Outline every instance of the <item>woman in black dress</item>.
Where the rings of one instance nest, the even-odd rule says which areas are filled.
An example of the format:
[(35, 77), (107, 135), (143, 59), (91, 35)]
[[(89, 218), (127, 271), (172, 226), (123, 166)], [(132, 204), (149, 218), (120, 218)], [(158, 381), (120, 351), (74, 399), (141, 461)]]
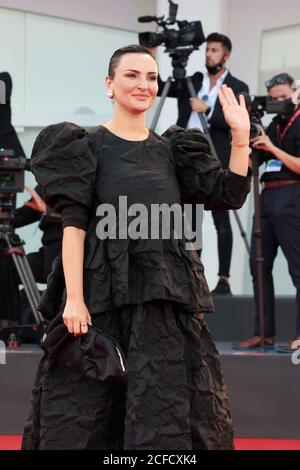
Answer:
[(95, 214), (99, 204), (108, 203), (116, 208), (118, 221), (119, 196), (126, 196), (128, 207), (138, 202), (149, 208), (152, 204), (203, 203), (206, 209), (236, 209), (242, 206), (249, 191), (250, 182), (247, 176), (248, 158), (249, 121), (243, 98), (238, 103), (231, 90), (223, 85), (220, 97), (226, 119), (232, 130), (232, 150), (229, 170), (223, 170), (219, 162), (212, 157), (205, 137), (199, 130), (185, 130), (173, 125), (162, 137), (148, 130), (145, 124), (145, 113), (152, 105), (157, 93), (157, 64), (151, 54), (141, 46), (129, 46), (115, 52), (111, 59), (106, 83), (108, 96), (114, 103), (113, 119), (89, 133), (72, 123), (62, 123), (44, 128), (35, 142), (32, 158), (32, 168), (39, 183), (44, 187), (46, 202), (62, 213), (64, 231), (62, 255), (65, 285), (62, 297), (58, 296), (59, 275), (54, 270), (48, 281), (48, 295), (43, 312), (50, 318), (49, 310), (63, 311), (63, 321), (73, 335), (85, 335), (89, 323), (104, 330), (120, 342), (128, 362), (128, 386), (96, 383), (56, 363), (54, 359), (46, 355), (41, 359), (33, 392), (32, 407), (24, 430), (23, 449), (233, 449), (233, 428), (218, 353), (203, 320), (203, 313), (214, 311), (204, 273), (204, 268), (195, 251), (186, 249), (186, 238), (150, 239), (124, 237), (101, 239), (95, 234), (100, 217)]

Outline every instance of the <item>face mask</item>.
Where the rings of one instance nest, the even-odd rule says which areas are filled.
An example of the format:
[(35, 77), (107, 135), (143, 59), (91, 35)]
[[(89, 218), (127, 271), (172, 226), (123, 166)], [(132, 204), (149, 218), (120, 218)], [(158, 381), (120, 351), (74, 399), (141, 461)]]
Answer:
[(295, 111), (295, 105), (292, 100), (292, 98), (290, 98), (284, 101), (284, 112), (282, 114), (286, 116), (290, 115), (291, 114)]

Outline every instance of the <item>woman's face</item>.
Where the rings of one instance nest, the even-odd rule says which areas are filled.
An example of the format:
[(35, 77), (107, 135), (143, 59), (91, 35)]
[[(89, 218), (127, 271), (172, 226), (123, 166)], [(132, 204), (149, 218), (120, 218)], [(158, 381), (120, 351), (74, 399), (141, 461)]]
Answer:
[(156, 97), (158, 90), (158, 85), (157, 80), (158, 74), (158, 70), (156, 62), (150, 55), (139, 53), (129, 53), (122, 56), (118, 65), (114, 71), (115, 73), (114, 78), (108, 77), (106, 79), (107, 90), (113, 90), (113, 99), (116, 105), (132, 113), (136, 114), (147, 111), (152, 105)]

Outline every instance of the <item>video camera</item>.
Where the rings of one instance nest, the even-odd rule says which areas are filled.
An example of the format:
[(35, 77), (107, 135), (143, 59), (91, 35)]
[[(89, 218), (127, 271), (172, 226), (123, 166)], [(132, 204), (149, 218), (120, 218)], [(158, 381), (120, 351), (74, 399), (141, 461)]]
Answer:
[(249, 113), (251, 125), (250, 132), (250, 139), (259, 136), (262, 132), (263, 125), (261, 120), (264, 114), (285, 114), (290, 107), (292, 102), (291, 98), (284, 100), (280, 101), (272, 99), (270, 96), (260, 96), (250, 95), (246, 93), (242, 93), (245, 99), (247, 109)]
[(29, 170), (29, 164), (25, 157), (14, 157), (14, 150), (7, 150), (2, 148), (0, 151), (0, 232), (9, 230), (12, 221), (14, 216), (14, 212), (16, 195), (19, 192), (23, 192), (24, 190), (25, 170)]
[[(145, 23), (155, 21), (159, 28), (163, 28), (161, 32), (145, 32), (139, 34), (139, 41), (140, 45), (150, 48), (165, 44), (166, 52), (171, 53), (175, 51), (179, 48), (191, 48), (192, 51), (197, 50), (206, 39), (203, 32), (201, 21), (193, 21), (189, 22), (185, 20), (181, 21), (176, 20), (178, 5), (171, 0), (168, 0), (170, 5), (169, 10), (169, 18), (165, 20), (165, 16), (158, 17), (156, 16), (143, 16), (138, 18), (138, 22)], [(179, 29), (169, 29), (168, 25), (173, 25), (176, 23)]]

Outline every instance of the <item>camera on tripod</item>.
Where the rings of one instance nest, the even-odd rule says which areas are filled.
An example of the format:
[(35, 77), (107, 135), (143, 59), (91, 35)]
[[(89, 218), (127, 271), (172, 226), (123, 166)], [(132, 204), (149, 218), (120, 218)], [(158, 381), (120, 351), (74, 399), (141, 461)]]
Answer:
[[(186, 68), (190, 54), (195, 50), (199, 49), (200, 45), (206, 41), (203, 31), (201, 21), (195, 21), (189, 22), (185, 20), (181, 21), (176, 20), (178, 5), (171, 0), (168, 0), (170, 5), (169, 12), (169, 18), (165, 20), (165, 16), (158, 17), (156, 16), (143, 16), (138, 18), (138, 22), (150, 22), (155, 21), (159, 28), (163, 28), (161, 32), (147, 32), (139, 34), (139, 44), (145, 47), (152, 48), (164, 44), (166, 47), (166, 51), (172, 59), (173, 75), (178, 90), (182, 89), (182, 84), (186, 76)], [(167, 25), (172, 25), (176, 23), (180, 29), (170, 29)]]
[(246, 93), (243, 93), (248, 111), (250, 116), (250, 121), (251, 125), (250, 130), (250, 137), (251, 139), (261, 135), (263, 126), (262, 121), (262, 117), (266, 114), (285, 114), (289, 108), (291, 104), (291, 98), (284, 100), (280, 101), (272, 99), (269, 95), (261, 96), (250, 95)]
[[(157, 23), (158, 27), (163, 29), (159, 32), (145, 32), (139, 34), (139, 41), (140, 45), (150, 48), (156, 47), (164, 44), (166, 48), (166, 52), (172, 53), (179, 48), (190, 48), (191, 51), (199, 49), (202, 43), (204, 43), (206, 39), (203, 32), (201, 21), (193, 21), (189, 22), (185, 20), (181, 21), (176, 20), (178, 5), (169, 0), (170, 7), (169, 8), (169, 18), (165, 20), (165, 16), (158, 17), (156, 16), (143, 16), (138, 18), (139, 22), (145, 23), (153, 21)], [(171, 29), (167, 27), (170, 25), (174, 25), (176, 23), (179, 29)]]
[[(17, 193), (24, 191), (25, 170), (30, 170), (27, 158), (14, 156), (13, 150), (0, 149), (0, 252), (1, 286), (3, 293), (0, 298), (0, 337), (9, 343), (11, 337), (17, 338), (22, 328), (30, 329), (42, 324), (42, 317), (37, 309), (40, 299), (40, 295), (23, 247), (24, 243), (17, 234), (14, 233), (14, 223), (16, 200)], [(23, 285), (25, 293), (36, 323), (33, 325), (19, 325), (20, 308), (19, 289), (19, 283)], [(19, 344), (19, 340), (14, 339), (13, 343)]]
[(0, 151), (0, 232), (7, 232), (11, 230), (14, 214), (16, 194), (24, 191), (24, 180), (25, 170), (29, 169), (27, 161), (24, 157), (14, 157), (14, 150), (7, 150), (2, 148)]

